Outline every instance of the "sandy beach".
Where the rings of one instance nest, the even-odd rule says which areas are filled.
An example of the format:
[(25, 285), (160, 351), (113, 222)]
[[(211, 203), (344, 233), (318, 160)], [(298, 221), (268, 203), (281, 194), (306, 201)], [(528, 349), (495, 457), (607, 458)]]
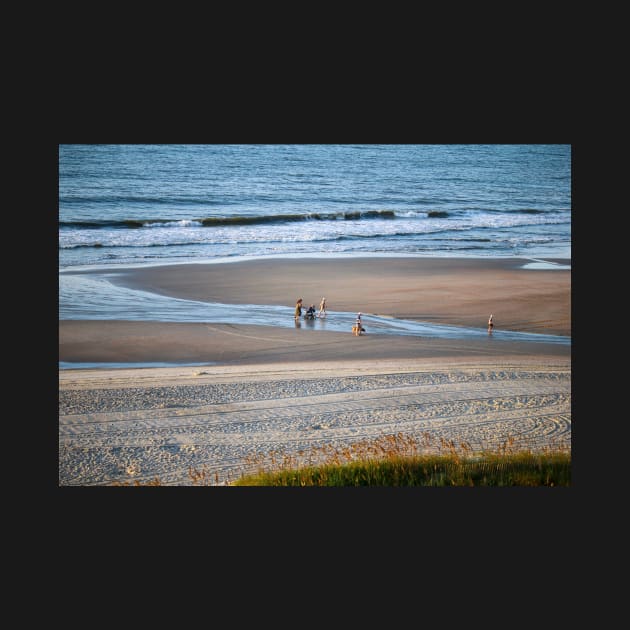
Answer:
[[(221, 485), (260, 466), (273, 451), (294, 457), (325, 446), (342, 446), (377, 437), (401, 434), (423, 439), (428, 451), (444, 441), (465, 442), (476, 449), (497, 448), (507, 441), (528, 448), (571, 448), (571, 345), (502, 341), (490, 334), (474, 341), (371, 334), (355, 337), (349, 332), (227, 324), (60, 320), (59, 324), (59, 360), (63, 362), (200, 364), (130, 369), (72, 369), (59, 371), (59, 485), (110, 485), (158, 480), (164, 485)], [(330, 318), (337, 311), (361, 311), (366, 314), (485, 329), (488, 315), (493, 312), (496, 329), (571, 336), (571, 270), (559, 268), (529, 269), (523, 259), (372, 258), (352, 259), (299, 259), (256, 260), (224, 264), (190, 264), (122, 270), (114, 281), (123, 285), (174, 297), (231, 304), (293, 305), (297, 296), (317, 305), (326, 296)]]

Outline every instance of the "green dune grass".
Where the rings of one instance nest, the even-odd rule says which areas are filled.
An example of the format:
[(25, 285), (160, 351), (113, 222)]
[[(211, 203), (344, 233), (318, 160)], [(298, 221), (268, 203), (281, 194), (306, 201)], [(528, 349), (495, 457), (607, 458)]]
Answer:
[(571, 455), (563, 452), (537, 454), (529, 452), (507, 454), (488, 454), (480, 457), (466, 458), (450, 455), (438, 455), (407, 457), (391, 457), (381, 461), (376, 460), (358, 461), (343, 465), (328, 465), (247, 475), (233, 482), (233, 486), (419, 486), (435, 487), (456, 486), (569, 486), (571, 478)]
[[(403, 487), (408, 486), (442, 487), (453, 486), (569, 486), (571, 482), (571, 451), (566, 448), (547, 448), (537, 452), (519, 447), (512, 437), (498, 447), (474, 451), (466, 441), (459, 444), (442, 439), (437, 442), (426, 432), (421, 439), (399, 433), (370, 440), (365, 440), (338, 447), (326, 445), (291, 455), (275, 450), (248, 462), (247, 469), (256, 468), (258, 472), (245, 474), (230, 481), (229, 486), (328, 486), (332, 487), (379, 486)], [(190, 468), (191, 485), (209, 486), (218, 484), (218, 473)], [(137, 481), (133, 485), (162, 485), (158, 478), (143, 484)]]

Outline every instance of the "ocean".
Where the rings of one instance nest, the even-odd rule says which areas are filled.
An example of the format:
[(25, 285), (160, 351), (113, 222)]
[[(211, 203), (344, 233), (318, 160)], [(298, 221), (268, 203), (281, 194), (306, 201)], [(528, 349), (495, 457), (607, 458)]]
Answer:
[[(571, 261), (571, 145), (160, 145), (59, 145), (59, 319), (155, 319), (157, 315), (166, 321), (198, 321), (194, 305), (116, 288), (106, 278), (118, 268), (142, 265), (225, 261), (280, 256), (427, 256), (522, 257), (539, 266)], [(222, 310), (230, 313), (230, 322), (239, 322), (238, 309), (215, 305), (219, 322)], [(206, 304), (200, 311), (203, 321), (212, 321)], [(81, 272), (102, 270), (102, 275), (84, 276)], [(243, 312), (243, 319), (251, 324), (251, 315)]]
[(69, 145), (59, 146), (59, 268), (170, 263), (223, 258), (284, 255), (401, 254), (440, 256), (502, 256), (571, 258), (571, 145)]

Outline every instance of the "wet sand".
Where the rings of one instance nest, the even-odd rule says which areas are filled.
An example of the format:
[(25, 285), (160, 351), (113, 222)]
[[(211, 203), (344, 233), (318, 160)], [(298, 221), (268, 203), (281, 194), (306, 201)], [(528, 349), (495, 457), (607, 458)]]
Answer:
[(484, 327), (491, 312), (497, 329), (571, 336), (571, 271), (566, 269), (522, 269), (530, 261), (525, 259), (416, 258), (374, 258), (268, 259), (219, 264), (195, 264), (148, 267), (126, 270), (113, 281), (124, 285), (174, 297), (220, 303), (294, 306), (297, 299), (302, 296), (305, 307), (312, 303), (318, 308), (322, 297), (326, 297), (328, 310), (364, 313), (443, 324)]
[[(290, 260), (280, 259), (217, 264), (176, 265), (123, 270), (113, 281), (124, 285), (174, 297), (225, 303), (293, 306), (298, 296), (318, 307), (322, 297), (326, 297), (330, 318), (336, 311), (353, 311), (438, 324), (457, 325), (485, 329), (489, 314), (494, 314), (495, 329), (571, 336), (571, 270), (522, 270), (523, 259), (500, 259), (365, 258), (361, 259)], [(359, 338), (343, 333), (309, 329), (305, 324), (300, 329), (224, 324), (63, 320), (59, 324), (59, 360), (70, 362), (167, 362), (254, 363), (335, 359), (402, 358), (445, 356), (520, 356), (532, 352), (537, 355), (569, 356), (571, 350), (546, 344), (525, 344), (488, 339), (460, 341), (367, 334)]]

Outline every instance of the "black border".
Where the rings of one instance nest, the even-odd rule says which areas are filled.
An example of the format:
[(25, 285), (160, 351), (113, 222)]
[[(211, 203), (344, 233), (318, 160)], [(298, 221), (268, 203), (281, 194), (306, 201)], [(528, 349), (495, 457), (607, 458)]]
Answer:
[[(568, 115), (571, 96), (560, 86), (552, 96), (528, 82), (483, 94), (486, 83), (476, 86), (471, 78), (457, 86), (452, 76), (437, 85), (422, 83), (419, 74), (372, 86), (365, 80), (356, 91), (351, 85), (320, 91), (321, 81), (292, 95), (288, 88), (274, 94), (275, 84), (266, 85), (262, 79), (233, 93), (228, 85), (185, 94), (180, 83), (168, 95), (135, 91), (131, 94), (106, 90), (84, 93), (75, 101), (68, 95), (57, 109), (67, 108), (54, 126), (53, 143), (45, 145), (44, 181), (49, 183), (39, 203), (46, 217), (43, 250), (46, 259), (36, 283), (52, 290), (43, 298), (53, 311), (40, 319), (50, 346), (44, 408), (39, 417), (50, 431), (41, 460), (51, 465), (43, 474), (60, 544), (79, 549), (96, 538), (133, 555), (134, 540), (186, 541), (197, 537), (193, 547), (217, 546), (265, 556), (263, 549), (273, 549), (289, 563), (302, 549), (306, 572), (313, 549), (332, 550), (352, 558), (386, 552), (405, 564), (408, 554), (415, 559), (448, 557), (461, 552), (465, 558), (484, 546), (483, 561), (495, 561), (516, 550), (517, 558), (549, 552), (548, 563), (562, 569), (568, 546), (561, 534), (571, 528), (586, 477), (574, 463), (574, 485), (567, 489), (376, 489), (90, 488), (58, 488), (57, 432), (58, 402), (58, 336), (56, 296), (58, 261), (56, 216), (58, 185), (57, 145), (68, 143), (437, 143), (553, 143), (572, 144), (572, 160), (577, 159), (572, 116)], [(572, 301), (573, 337), (579, 332), (576, 303)], [(574, 431), (574, 444), (585, 441), (584, 425)], [(584, 448), (575, 444), (575, 461), (585, 455)], [(574, 246), (572, 265), (575, 270), (577, 253)]]

